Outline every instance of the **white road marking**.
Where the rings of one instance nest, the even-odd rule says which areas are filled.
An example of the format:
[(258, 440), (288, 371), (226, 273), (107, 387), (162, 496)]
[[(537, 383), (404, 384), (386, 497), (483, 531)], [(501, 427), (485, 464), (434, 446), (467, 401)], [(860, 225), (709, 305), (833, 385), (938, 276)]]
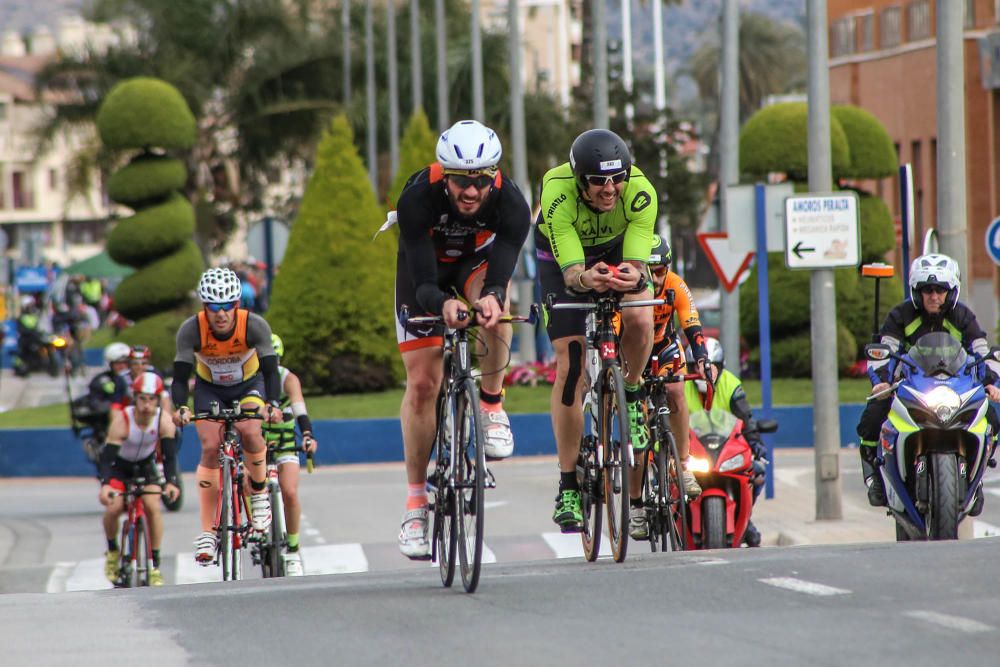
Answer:
[(1000, 536), (1000, 527), (978, 519), (974, 519), (973, 526), (974, 538)]
[(46, 593), (53, 593), (64, 592), (66, 589), (66, 582), (76, 565), (74, 562), (61, 561), (56, 564), (51, 573), (47, 581), (46, 588)]
[(368, 571), (369, 565), (361, 544), (357, 543), (338, 544), (304, 547), (300, 547), (305, 574), (310, 575), (355, 573)]
[(484, 501), (484, 508), (488, 510), (494, 508), (503, 506), (508, 504), (509, 501), (504, 500), (494, 501)]
[[(222, 581), (222, 574), (221, 567), (217, 565), (202, 566), (194, 561), (194, 552), (181, 552), (176, 555), (176, 584), (196, 584)], [(250, 561), (249, 553), (244, 553), (244, 568)]]
[(970, 634), (976, 633), (993, 632), (996, 628), (973, 619), (963, 617), (944, 614), (926, 610), (912, 610), (903, 613), (908, 617), (934, 624), (945, 628), (949, 630), (955, 630)]
[(75, 566), (65, 582), (65, 591), (84, 591), (110, 589), (114, 587), (104, 575), (105, 557), (90, 559), (77, 562)]
[(984, 486), (983, 488), (984, 492), (996, 496), (1000, 496), (1000, 488), (988, 487)]
[(557, 559), (568, 558), (583, 557), (584, 555), (580, 534), (576, 533), (546, 532), (541, 535)]
[(760, 582), (777, 587), (802, 593), (819, 596), (828, 596), (850, 594), (850, 590), (833, 587), (822, 584), (807, 581), (789, 577), (775, 577), (771, 578), (758, 579)]

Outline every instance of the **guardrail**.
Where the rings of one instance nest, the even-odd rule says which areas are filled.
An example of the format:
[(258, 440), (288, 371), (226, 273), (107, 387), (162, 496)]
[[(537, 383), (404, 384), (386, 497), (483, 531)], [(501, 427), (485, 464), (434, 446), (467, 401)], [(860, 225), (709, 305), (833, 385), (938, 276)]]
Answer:
[[(0, 477), (51, 476), (88, 476), (94, 474), (94, 466), (86, 460), (79, 442), (68, 428), (0, 429)], [(320, 448), (316, 458), (317, 464), (326, 465), (403, 461), (403, 451), (399, 420), (394, 418), (380, 419), (314, 420), (313, 425)], [(510, 421), (515, 438), (515, 453), (520, 456), (552, 455), (556, 453), (549, 414), (513, 414)], [(813, 440), (812, 408), (808, 406), (774, 408), (771, 416), (780, 423), (779, 431), (772, 436), (767, 436), (776, 447), (811, 447)], [(180, 463), (182, 471), (194, 471), (200, 457), (200, 450), (194, 428), (190, 426), (184, 429), (180, 454)], [(858, 442), (854, 429), (863, 407), (861, 403), (840, 406), (841, 442), (845, 445)]]

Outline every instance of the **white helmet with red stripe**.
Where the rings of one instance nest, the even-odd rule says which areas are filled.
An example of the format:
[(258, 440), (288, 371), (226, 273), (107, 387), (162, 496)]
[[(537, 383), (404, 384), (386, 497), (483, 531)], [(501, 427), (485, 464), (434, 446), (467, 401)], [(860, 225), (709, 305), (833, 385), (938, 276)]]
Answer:
[(142, 394), (154, 395), (159, 396), (164, 390), (164, 385), (160, 376), (152, 372), (144, 372), (132, 383), (132, 390), (135, 395)]

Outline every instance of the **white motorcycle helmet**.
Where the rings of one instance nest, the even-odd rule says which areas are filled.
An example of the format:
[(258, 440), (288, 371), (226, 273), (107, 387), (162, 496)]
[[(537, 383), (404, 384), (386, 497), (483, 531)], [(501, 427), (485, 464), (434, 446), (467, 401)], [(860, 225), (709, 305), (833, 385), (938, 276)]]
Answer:
[(502, 156), (502, 147), (499, 138), (494, 131), (475, 120), (464, 120), (457, 123), (440, 135), (436, 149), (437, 160), (445, 170), (488, 171), (496, 168)]
[(923, 305), (919, 290), (930, 285), (936, 285), (947, 289), (948, 293), (943, 310), (948, 311), (957, 303), (960, 290), (960, 270), (957, 262), (949, 256), (937, 253), (920, 256), (912, 262), (909, 276), (910, 298), (911, 302), (918, 311), (923, 309)]
[(211, 268), (204, 272), (199, 282), (198, 293), (200, 300), (204, 303), (232, 303), (240, 300), (242, 293), (241, 281), (235, 272), (227, 268)]
[(108, 345), (104, 350), (103, 355), (105, 364), (109, 366), (115, 362), (128, 361), (131, 351), (131, 347), (123, 342), (115, 342)]

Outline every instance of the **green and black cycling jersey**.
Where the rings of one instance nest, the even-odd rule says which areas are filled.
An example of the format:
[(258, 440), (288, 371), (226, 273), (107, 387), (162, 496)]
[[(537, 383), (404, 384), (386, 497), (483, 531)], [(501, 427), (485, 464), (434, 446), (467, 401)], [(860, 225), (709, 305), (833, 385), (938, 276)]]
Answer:
[(548, 171), (543, 178), (536, 238), (537, 245), (542, 253), (550, 251), (561, 271), (574, 264), (584, 264), (588, 258), (602, 254), (605, 249), (618, 243), (622, 243), (622, 261), (648, 262), (658, 210), (656, 191), (641, 170), (633, 165), (614, 210), (599, 213), (585, 202), (569, 163), (567, 162)]

